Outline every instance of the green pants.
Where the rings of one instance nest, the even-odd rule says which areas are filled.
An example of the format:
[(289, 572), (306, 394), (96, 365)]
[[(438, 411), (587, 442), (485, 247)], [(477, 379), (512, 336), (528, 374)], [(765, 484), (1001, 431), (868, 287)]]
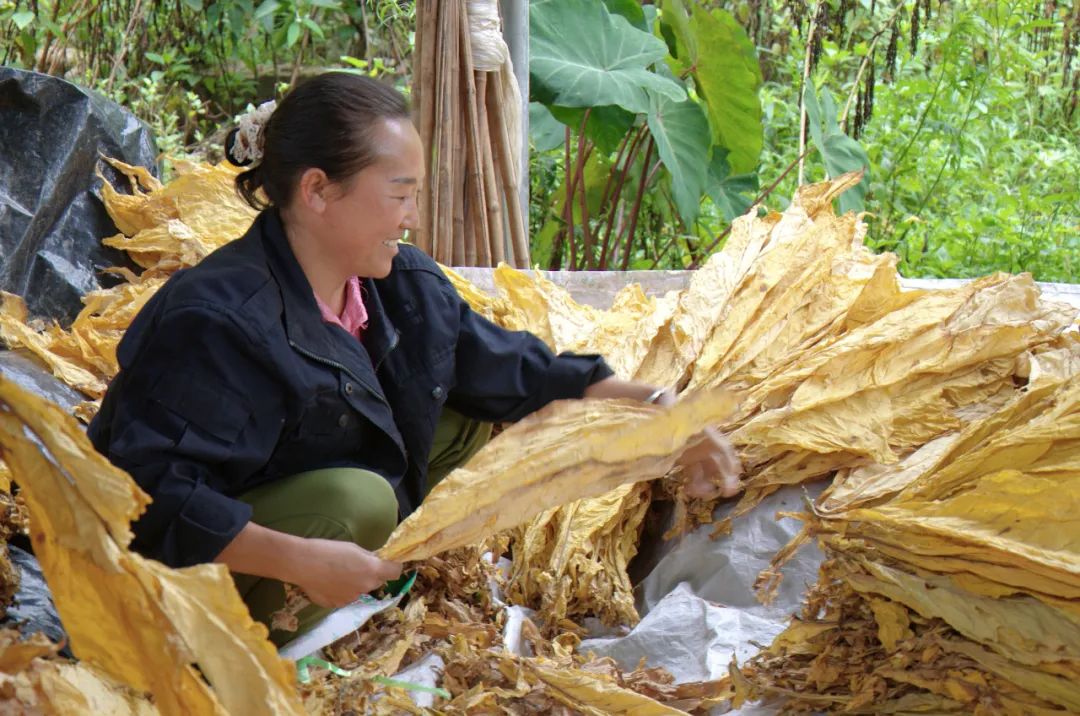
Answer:
[[(240, 499), (254, 507), (252, 521), (267, 528), (303, 537), (351, 541), (371, 551), (382, 546), (397, 525), (398, 505), (395, 494), (388, 482), (376, 473), (356, 468), (329, 468), (299, 474), (267, 484), (241, 495)], [(436, 429), (432, 450), (429, 458), (428, 489), (475, 454), (490, 438), (491, 425), (470, 420), (452, 410), (444, 410)], [(253, 618), (269, 626), (272, 614), (284, 605), (284, 587), (281, 581), (234, 573), (234, 581)], [(299, 628), (297, 632), (271, 631), (271, 641), (280, 646), (311, 628), (331, 610), (310, 604), (298, 613)]]

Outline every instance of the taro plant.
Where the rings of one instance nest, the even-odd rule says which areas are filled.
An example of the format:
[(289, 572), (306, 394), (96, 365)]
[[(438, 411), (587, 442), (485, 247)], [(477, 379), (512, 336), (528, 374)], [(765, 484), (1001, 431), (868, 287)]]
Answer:
[(758, 98), (761, 75), (755, 50), (742, 26), (729, 12), (679, 0), (665, 0), (657, 6), (642, 6), (632, 0), (534, 0), (530, 5), (531, 135), (535, 150), (561, 154), (564, 172), (558, 187), (534, 182), (534, 189), (550, 198), (532, 217), (534, 261), (552, 268), (593, 269), (650, 267), (663, 261), (690, 264), (716, 239), (709, 231), (719, 217), (728, 222), (749, 208), (762, 141), (761, 107)]

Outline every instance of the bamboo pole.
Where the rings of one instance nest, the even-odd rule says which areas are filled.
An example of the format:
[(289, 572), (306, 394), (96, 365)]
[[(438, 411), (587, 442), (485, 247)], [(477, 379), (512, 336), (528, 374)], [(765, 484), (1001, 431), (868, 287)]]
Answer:
[(414, 95), (419, 124), (418, 130), (424, 148), (428, 172), (420, 204), (420, 227), (414, 239), (416, 246), (429, 255), (434, 251), (432, 246), (434, 214), (435, 161), (434, 140), (435, 110), (438, 100), (436, 65), (436, 52), (438, 41), (438, 0), (421, 0), (417, 7), (418, 19), (416, 45), (419, 49), (419, 64), (414, 75)]
[(487, 85), (488, 73), (480, 72), (476, 74), (477, 86), (477, 106), (480, 131), (479, 142), (482, 154), (482, 174), (484, 189), (485, 207), (488, 221), (490, 245), (491, 265), (497, 265), (506, 261), (502, 204), (503, 199), (499, 193), (493, 155), (492, 134), (487, 109)]
[[(490, 266), (490, 247), (482, 181), (482, 153), (479, 145), (480, 131), (478, 116), (476, 79), (473, 68), (471, 42), (464, 42), (461, 57), (462, 74), (464, 79), (465, 109), (466, 164), (464, 195), (466, 225), (464, 253), (465, 266)], [(468, 23), (466, 6), (462, 3), (462, 24), (467, 33)]]
[(444, 186), (449, 183), (442, 180), (442, 175), (445, 169), (443, 160), (445, 151), (442, 140), (443, 123), (438, 121), (438, 117), (446, 113), (447, 91), (445, 79), (444, 36), (445, 14), (444, 5), (436, 0), (429, 0), (437, 19), (433, 44), (433, 75), (436, 87), (436, 94), (433, 104), (433, 112), (431, 164), (429, 171), (431, 178), (431, 216), (429, 224), (430, 238), (430, 255), (437, 260), (439, 248)]
[(468, 129), (465, 115), (468, 105), (468, 98), (466, 88), (468, 71), (464, 58), (469, 57), (471, 66), (471, 42), (465, 0), (454, 0), (456, 19), (456, 32), (453, 41), (455, 45), (453, 56), (457, 59), (453, 67), (453, 81), (455, 104), (455, 110), (452, 115), (454, 144), (453, 150), (454, 164), (453, 182), (454, 199), (452, 207), (453, 231), (451, 257), (453, 266), (472, 265), (466, 263), (465, 248), (471, 237), (466, 237), (465, 218), (465, 206), (467, 171), (469, 161), (467, 133)]
[(441, 85), (441, 122), (439, 122), (438, 193), (435, 234), (433, 238), (434, 254), (437, 261), (449, 265), (452, 261), (453, 221), (455, 162), (456, 158), (453, 153), (456, 124), (454, 120), (457, 95), (456, 70), (459, 26), (455, 3), (462, 0), (441, 0), (440, 7), (440, 43), (439, 52), (440, 66), (438, 74)]
[(515, 265), (519, 268), (527, 268), (529, 264), (529, 249), (522, 218), (521, 209), (513, 184), (514, 174), (508, 135), (500, 106), (493, 91), (489, 91), (487, 99), (488, 112), (493, 138), (493, 150), (500, 185), (502, 189), (501, 198), (505, 201), (514, 260)]

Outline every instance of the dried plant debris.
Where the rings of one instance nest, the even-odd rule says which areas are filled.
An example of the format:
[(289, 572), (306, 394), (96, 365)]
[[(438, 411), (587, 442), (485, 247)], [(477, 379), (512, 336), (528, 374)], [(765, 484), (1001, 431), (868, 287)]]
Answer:
[(11, 603), (20, 586), (19, 574), (10, 560), (6, 544), (14, 535), (28, 534), (29, 518), (24, 500), (19, 496), (14, 495), (10, 469), (4, 461), (0, 458), (0, 619), (4, 614), (6, 609)]

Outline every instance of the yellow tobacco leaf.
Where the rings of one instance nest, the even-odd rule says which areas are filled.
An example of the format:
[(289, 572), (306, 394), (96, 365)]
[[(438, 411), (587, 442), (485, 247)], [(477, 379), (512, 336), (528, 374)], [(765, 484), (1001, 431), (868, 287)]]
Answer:
[(53, 654), (59, 649), (59, 645), (53, 643), (40, 632), (23, 641), (18, 630), (7, 628), (0, 632), (0, 672), (11, 674), (17, 674), (26, 668), (35, 658)]
[(149, 698), (114, 682), (87, 664), (41, 659), (36, 659), (16, 675), (0, 674), (0, 693), (4, 693), (4, 714), (53, 714), (60, 716), (83, 714), (98, 716), (155, 716), (160, 713)]
[(533, 519), (514, 541), (514, 558), (507, 590), (514, 602), (538, 608), (541, 614), (552, 620), (577, 616), (595, 615), (608, 624), (634, 624), (639, 620), (634, 603), (631, 585), (626, 571), (630, 559), (636, 554), (640, 528), (650, 501), (650, 487), (642, 483), (620, 487), (599, 497), (573, 502), (560, 508), (547, 511)]
[(559, 401), (516, 424), (485, 446), (467, 465), (453, 472), (433, 489), (419, 509), (399, 525), (379, 554), (397, 560), (419, 560), (454, 547), (469, 545), (505, 529), (517, 526), (543, 511), (582, 498), (600, 495), (622, 484), (664, 476), (687, 445), (704, 427), (723, 421), (734, 408), (734, 401), (725, 391), (709, 391), (686, 398), (668, 410), (659, 410), (635, 401)]
[[(1029, 597), (1022, 596), (1000, 599), (974, 594), (960, 587), (948, 577), (935, 575), (922, 577), (895, 568), (861, 559), (854, 563), (844, 578), (855, 590), (883, 596), (928, 618), (940, 618), (968, 639), (988, 645), (1017, 663), (1033, 666), (1061, 661), (1080, 661), (1080, 621), (1067, 613)], [(872, 599), (871, 605), (882, 600)]]
[(913, 634), (910, 629), (910, 621), (906, 610), (897, 603), (879, 599), (870, 599), (870, 605), (878, 625), (878, 638), (886, 649), (891, 652), (895, 650), (898, 643), (905, 639), (910, 638)]
[[(157, 706), (166, 714), (258, 713), (301, 713), (301, 705), (293, 687), (293, 671), (267, 640), (265, 627), (252, 621), (224, 566), (209, 564), (175, 571), (128, 551), (130, 521), (142, 511), (149, 500), (126, 474), (110, 465), (91, 445), (74, 420), (56, 407), (0, 378), (0, 447), (24, 493), (31, 515), (31, 539), (77, 657), (136, 689), (153, 693)], [(213, 690), (194, 667), (196, 663)]]
[(541, 659), (523, 659), (518, 663), (549, 687), (551, 696), (578, 712), (592, 716), (612, 716), (622, 714), (629, 716), (674, 716), (685, 712), (664, 705), (648, 697), (624, 688), (602, 676), (577, 669), (567, 669)]
[[(145, 268), (164, 268), (169, 270), (192, 265), (215, 249), (242, 235), (251, 225), (255, 212), (238, 197), (234, 188), (235, 177), (242, 170), (224, 162), (214, 166), (181, 162), (176, 167), (178, 177), (163, 187), (150, 186), (147, 192), (138, 191), (133, 195), (120, 194), (106, 181), (101, 188), (105, 206), (122, 234), (105, 240), (105, 244), (127, 251), (137, 263)], [(109, 159), (112, 165), (130, 176), (140, 169)]]
[(23, 347), (31, 351), (51, 368), (54, 375), (65, 383), (94, 397), (99, 397), (104, 393), (106, 382), (86, 368), (54, 352), (49, 338), (30, 327), (27, 323), (27, 313), (25, 304), (20, 297), (1, 291), (3, 297), (0, 306), (0, 336), (10, 349)]

